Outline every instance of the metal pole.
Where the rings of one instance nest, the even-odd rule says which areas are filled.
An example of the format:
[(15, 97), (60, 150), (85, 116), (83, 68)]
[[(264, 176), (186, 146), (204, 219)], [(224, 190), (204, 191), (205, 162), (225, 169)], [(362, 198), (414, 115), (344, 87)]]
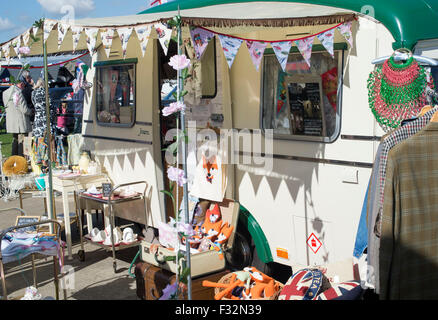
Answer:
[[(190, 271), (188, 275), (187, 283), (188, 289), (188, 300), (192, 300), (192, 290), (191, 267), (191, 262), (190, 245), (189, 241), (186, 241), (186, 259), (187, 267)], [(183, 188), (183, 205), (185, 216), (185, 222), (190, 223), (189, 219), (188, 200), (188, 187), (187, 182)], [(183, 168), (185, 177), (188, 177), (187, 170), (187, 144), (184, 138), (182, 150)], [(178, 79), (180, 91), (178, 94), (178, 100), (184, 103), (184, 97), (179, 93), (183, 91), (184, 86), (181, 75), (181, 71), (179, 69), (178, 74)], [(177, 28), (178, 36), (178, 55), (181, 55), (182, 49), (181, 23), (179, 23)], [(186, 132), (185, 116), (185, 112), (181, 110), (180, 115), (180, 119), (182, 132)], [(180, 10), (178, 5), (178, 16), (180, 20)]]
[[(45, 92), (46, 108), (46, 135), (47, 139), (49, 156), (48, 157), (48, 164), (49, 168), (48, 175), (48, 186), (45, 187), (49, 189), (49, 208), (48, 212), (50, 220), (57, 220), (54, 214), (54, 210), (53, 193), (53, 186), (52, 163), (52, 152), (53, 148), (51, 130), (50, 104), (49, 94), (48, 77), (47, 47), (43, 37), (43, 49), (44, 73)], [(50, 233), (54, 233), (54, 229), (53, 224), (50, 224)], [(42, 25), (43, 33), (44, 35), (44, 22)], [(69, 214), (68, 212), (63, 214)]]

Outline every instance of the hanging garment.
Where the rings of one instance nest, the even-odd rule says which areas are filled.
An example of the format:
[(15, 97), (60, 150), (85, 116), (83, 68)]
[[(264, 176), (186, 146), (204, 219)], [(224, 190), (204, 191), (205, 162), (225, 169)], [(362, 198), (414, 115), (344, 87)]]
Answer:
[(389, 152), (384, 197), (379, 258), (380, 280), (380, 299), (438, 299), (438, 293), (438, 191), (438, 124), (432, 121), (422, 130), (415, 135), (396, 146)]
[(357, 258), (358, 259), (362, 256), (364, 252), (367, 247), (368, 243), (367, 214), (367, 210), (369, 191), (369, 185), (368, 187), (365, 196), (362, 208), (358, 229), (356, 236), (355, 245), (354, 247), (353, 256)]
[(78, 165), (81, 155), (82, 148), (84, 143), (84, 140), (81, 134), (75, 134), (73, 135), (69, 135), (67, 139), (68, 143), (68, 165)]
[(63, 137), (61, 136), (57, 136), (56, 139), (56, 152), (57, 158), (56, 156), (57, 161), (56, 161), (58, 166), (64, 166), (68, 165), (66, 152), (65, 151), (63, 143)]
[[(35, 115), (32, 132), (34, 137), (40, 138), (45, 136), (47, 119), (46, 118), (46, 103), (45, 88), (37, 88), (32, 93), (32, 101), (34, 105), (35, 109)], [(51, 127), (51, 134), (54, 135), (56, 131), (56, 121), (57, 117), (55, 108), (50, 107)]]

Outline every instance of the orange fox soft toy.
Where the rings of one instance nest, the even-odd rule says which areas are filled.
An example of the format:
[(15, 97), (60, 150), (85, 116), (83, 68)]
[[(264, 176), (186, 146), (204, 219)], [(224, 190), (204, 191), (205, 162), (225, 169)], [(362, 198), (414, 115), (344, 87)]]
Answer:
[(221, 231), (215, 242), (213, 243), (213, 247), (215, 251), (218, 251), (220, 259), (224, 258), (222, 250), (222, 245), (225, 244), (231, 235), (234, 229), (235, 228), (228, 223), (225, 223), (222, 227)]
[(201, 233), (213, 241), (213, 237), (214, 238), (219, 235), (222, 225), (222, 218), (219, 206), (218, 204), (215, 204), (213, 210), (207, 210), (205, 219), (204, 223), (200, 229)]

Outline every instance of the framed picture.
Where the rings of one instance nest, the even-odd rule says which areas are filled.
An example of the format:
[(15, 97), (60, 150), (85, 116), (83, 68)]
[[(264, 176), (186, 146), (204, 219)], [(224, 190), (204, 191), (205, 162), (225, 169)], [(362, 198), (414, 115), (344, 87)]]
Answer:
[[(37, 223), (41, 221), (41, 217), (39, 216), (20, 216), (16, 218), (16, 226), (21, 226), (33, 223)], [(16, 229), (16, 231), (30, 233), (37, 233), (39, 230), (39, 226), (31, 226), (31, 227)]]

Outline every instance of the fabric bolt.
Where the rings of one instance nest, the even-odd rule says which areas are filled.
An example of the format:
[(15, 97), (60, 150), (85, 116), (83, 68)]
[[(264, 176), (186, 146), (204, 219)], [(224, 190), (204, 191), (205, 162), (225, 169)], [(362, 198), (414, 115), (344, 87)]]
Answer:
[(84, 143), (84, 140), (81, 134), (73, 134), (75, 135), (70, 135), (67, 137), (68, 145), (68, 154), (67, 156), (69, 165), (78, 165), (81, 155), (82, 148)]
[(380, 284), (380, 299), (438, 299), (438, 214), (438, 122), (430, 122), (425, 128), (410, 138), (394, 147), (388, 154), (384, 204), (382, 218), (380, 250), (379, 254)]

